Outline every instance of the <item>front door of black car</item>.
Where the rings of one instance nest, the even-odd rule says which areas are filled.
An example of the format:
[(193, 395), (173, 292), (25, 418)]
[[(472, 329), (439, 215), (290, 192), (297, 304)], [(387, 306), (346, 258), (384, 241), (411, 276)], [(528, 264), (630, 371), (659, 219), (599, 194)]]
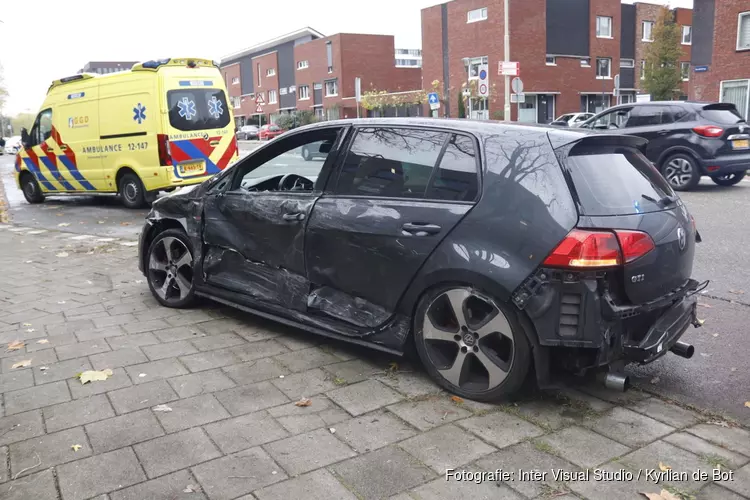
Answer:
[[(304, 254), (304, 232), (313, 205), (322, 192), (318, 186), (322, 187), (334, 158), (342, 127), (330, 127), (291, 135), (274, 141), (238, 164), (231, 183), (225, 190), (207, 195), (204, 207), (204, 241), (206, 245), (203, 263), (203, 274), (206, 283), (244, 295), (249, 299), (304, 312), (307, 290)], [(300, 153), (303, 148), (313, 144), (320, 154), (315, 158), (306, 161)]]
[(311, 313), (323, 314), (365, 330), (379, 326), (393, 314), (401, 296), (419, 269), (436, 247), (473, 206), (479, 192), (480, 177), (476, 142), (473, 137), (441, 131), (392, 127), (367, 127), (357, 129), (345, 158), (331, 178), (324, 195), (317, 201), (308, 224), (305, 248), (308, 276), (313, 288), (308, 303)]

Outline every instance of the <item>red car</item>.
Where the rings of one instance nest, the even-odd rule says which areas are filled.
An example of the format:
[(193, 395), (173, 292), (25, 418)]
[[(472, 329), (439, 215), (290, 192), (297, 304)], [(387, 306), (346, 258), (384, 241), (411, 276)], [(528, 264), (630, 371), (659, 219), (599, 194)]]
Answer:
[(282, 134), (283, 130), (276, 125), (263, 125), (260, 129), (258, 135), (259, 140), (269, 140), (274, 138)]

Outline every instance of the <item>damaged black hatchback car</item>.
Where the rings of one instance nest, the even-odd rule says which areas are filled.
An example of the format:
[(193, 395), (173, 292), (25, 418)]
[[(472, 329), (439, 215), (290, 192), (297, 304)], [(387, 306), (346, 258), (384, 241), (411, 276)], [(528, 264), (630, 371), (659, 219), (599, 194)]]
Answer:
[[(201, 296), (316, 333), (401, 355), (413, 345), (431, 377), (448, 391), (474, 400), (492, 400), (516, 393), (531, 372), (541, 387), (551, 386), (557, 371), (609, 371), (609, 382), (623, 386), (622, 367), (627, 362), (648, 363), (670, 351), (689, 358), (694, 348), (677, 340), (691, 324), (697, 326), (695, 293), (702, 288), (691, 276), (698, 233), (687, 208), (642, 153), (646, 141), (636, 137), (593, 134), (589, 132), (483, 122), (404, 118), (330, 121), (299, 128), (264, 146), (201, 185), (186, 187), (156, 201), (141, 235), (139, 264), (157, 301), (168, 307), (185, 307)], [(318, 150), (312, 161), (300, 153), (313, 145)]]

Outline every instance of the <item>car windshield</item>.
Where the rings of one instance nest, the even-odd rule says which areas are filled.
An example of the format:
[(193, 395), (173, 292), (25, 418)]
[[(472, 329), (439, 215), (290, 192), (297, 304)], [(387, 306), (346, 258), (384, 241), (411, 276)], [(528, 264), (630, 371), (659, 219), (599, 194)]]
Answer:
[(277, 131), (281, 129), (277, 126), (273, 125), (269, 127), (268, 130), (273, 131)]
[(581, 207), (587, 216), (629, 215), (663, 210), (667, 208), (659, 201), (676, 196), (666, 181), (641, 152), (631, 147), (598, 148), (574, 147), (566, 162), (578, 195)]

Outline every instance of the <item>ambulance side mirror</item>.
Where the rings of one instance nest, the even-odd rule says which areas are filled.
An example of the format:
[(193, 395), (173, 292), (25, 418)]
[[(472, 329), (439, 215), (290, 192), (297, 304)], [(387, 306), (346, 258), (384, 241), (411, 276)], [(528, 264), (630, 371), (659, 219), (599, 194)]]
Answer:
[(30, 147), (31, 142), (31, 138), (26, 128), (24, 126), (21, 131), (21, 141), (24, 148), (26, 148)]

